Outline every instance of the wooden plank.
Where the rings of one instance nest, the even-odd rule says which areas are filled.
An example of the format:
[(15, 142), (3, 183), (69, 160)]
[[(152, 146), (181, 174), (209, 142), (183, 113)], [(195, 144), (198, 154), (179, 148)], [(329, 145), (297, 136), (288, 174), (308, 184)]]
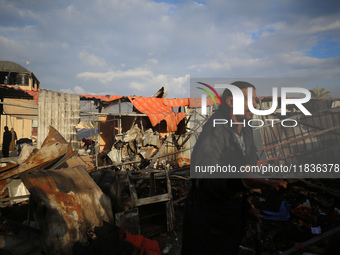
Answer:
[(130, 195), (131, 193), (131, 198), (133, 206), (139, 206), (137, 205), (138, 201), (138, 198), (135, 186), (133, 182), (133, 179), (130, 171), (127, 171), (127, 177), (129, 185)]
[(159, 195), (145, 198), (141, 198), (137, 200), (136, 206), (148, 205), (149, 204), (161, 202), (165, 202), (170, 200), (170, 198), (168, 194), (161, 194), (163, 195)]
[(187, 195), (186, 195), (182, 197), (177, 199), (178, 200), (173, 201), (174, 204), (178, 204), (179, 203), (187, 198)]
[(156, 154), (152, 159), (148, 166), (145, 168), (148, 168), (152, 166), (158, 158), (163, 149), (168, 142), (168, 139), (169, 141), (171, 135), (168, 135), (166, 139), (164, 141), (160, 148)]
[(19, 165), (17, 164), (12, 163), (8, 162), (6, 166), (0, 168), (0, 173), (3, 172), (4, 172), (13, 168)]
[(153, 171), (151, 174), (150, 172), (149, 188), (149, 196), (154, 196), (156, 191), (155, 189), (156, 189), (155, 177), (155, 173)]
[(169, 232), (173, 230), (174, 228), (174, 211), (172, 195), (171, 182), (169, 176), (169, 171), (168, 166), (165, 170), (167, 185), (168, 193), (170, 201), (166, 203), (167, 215), (167, 228)]

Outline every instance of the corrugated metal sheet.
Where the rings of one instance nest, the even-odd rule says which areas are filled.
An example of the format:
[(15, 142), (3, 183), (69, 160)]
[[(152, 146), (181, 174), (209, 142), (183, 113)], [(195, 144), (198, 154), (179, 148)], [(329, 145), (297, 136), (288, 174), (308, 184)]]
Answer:
[(25, 173), (20, 176), (22, 180), (30, 192), (32, 198), (35, 202), (33, 208), (42, 233), (42, 237), (44, 252), (49, 255), (73, 254), (73, 245), (78, 242), (83, 243), (87, 242), (87, 235), (90, 231), (94, 231), (95, 227), (101, 227), (104, 221), (114, 224), (114, 221), (110, 199), (105, 195), (89, 175), (83, 167), (77, 166), (78, 167), (53, 170), (34, 170), (29, 173)]
[(60, 132), (67, 142), (70, 142), (73, 149), (78, 149), (77, 136), (75, 126), (79, 123), (80, 119), (80, 98), (78, 95), (52, 91), (44, 90), (40, 90), (39, 96), (38, 107), (38, 138), (37, 145), (39, 149), (47, 136), (49, 132), (49, 127), (50, 125)]
[(173, 111), (171, 106), (174, 105), (178, 106), (186, 104), (185, 100), (179, 99), (167, 100), (167, 106), (164, 102), (164, 98), (144, 97), (134, 97), (129, 96), (128, 98), (137, 109), (141, 112), (148, 115), (149, 118), (152, 125), (155, 126), (163, 120), (165, 120), (167, 124), (167, 130), (171, 132), (177, 130), (177, 126), (181, 120), (185, 117), (185, 113), (176, 113)]

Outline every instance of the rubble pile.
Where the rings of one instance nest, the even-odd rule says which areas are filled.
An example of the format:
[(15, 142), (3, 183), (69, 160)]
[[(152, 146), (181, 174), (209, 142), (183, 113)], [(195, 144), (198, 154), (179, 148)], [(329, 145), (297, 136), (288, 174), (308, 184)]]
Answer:
[(122, 171), (131, 170), (139, 170), (144, 168), (148, 165), (149, 161), (156, 153), (159, 150), (161, 142), (158, 132), (153, 132), (151, 128), (143, 132), (136, 124), (133, 128), (121, 135), (116, 135), (116, 139), (113, 145), (111, 151), (107, 155), (115, 166), (118, 169)]
[[(38, 254), (42, 251), (46, 254), (159, 254), (178, 254), (181, 246), (181, 226), (185, 199), (190, 188), (189, 171), (190, 160), (182, 158), (171, 160), (160, 160), (164, 145), (175, 141), (171, 135), (162, 140), (159, 134), (151, 129), (144, 131), (135, 126), (122, 135), (117, 135), (111, 151), (107, 154), (113, 164), (101, 170), (91, 171), (77, 164), (84, 159), (76, 158), (72, 167), (69, 161), (75, 153), (62, 136), (53, 128), (40, 149), (25, 145), (18, 161), (8, 163), (0, 169), (0, 187), (2, 204), (0, 222), (0, 253), (4, 250), (14, 253), (21, 247), (25, 254)], [(337, 179), (288, 179), (288, 188), (277, 192), (270, 190), (250, 190), (249, 201), (261, 211), (262, 219), (261, 226), (252, 220), (248, 222), (241, 246), (241, 254), (255, 255), (288, 254), (339, 254), (340, 226), (340, 191)], [(29, 191), (25, 196), (13, 194), (11, 185), (17, 189), (22, 186)], [(20, 220), (26, 220), (25, 224), (17, 222), (13, 210), (21, 213)], [(20, 201), (18, 207), (9, 207), (7, 201)], [(152, 240), (145, 237), (156, 238)]]
[[(15, 240), (19, 243), (23, 239), (27, 244), (27, 248), (24, 253), (29, 251), (47, 254), (92, 254), (98, 252), (104, 254), (161, 254), (157, 240), (151, 240), (139, 235), (139, 233), (157, 233), (174, 230), (174, 199), (182, 201), (186, 194), (181, 183), (187, 183), (186, 179), (178, 179), (175, 174), (180, 175), (177, 169), (170, 169), (170, 164), (163, 160), (162, 169), (156, 169), (147, 168), (152, 160), (157, 158), (162, 149), (160, 135), (150, 129), (144, 132), (135, 125), (132, 129), (117, 138), (109, 155), (116, 167), (94, 171), (84, 162), (84, 157), (80, 158), (65, 139), (52, 127), (40, 150), (25, 144), (19, 158), (1, 165), (0, 172), (0, 181), (2, 194), (0, 215), (7, 218), (0, 218), (0, 240), (4, 240), (0, 246), (0, 251), (17, 252), (17, 245), (12, 245), (11, 240)], [(14, 185), (16, 190), (23, 186), (26, 192), (24, 196), (13, 193), (11, 188), (6, 188)], [(19, 218), (13, 214), (13, 210), (18, 210), (21, 219), (26, 219), (26, 225), (15, 221)], [(135, 225), (130, 223), (127, 230), (123, 225), (132, 218), (136, 219)], [(9, 207), (13, 201), (17, 201), (19, 207)], [(22, 239), (20, 234), (23, 230), (27, 232)], [(158, 224), (145, 227), (149, 222)], [(135, 227), (135, 231), (125, 231)], [(14, 217), (10, 221), (7, 216)], [(170, 179), (169, 170), (173, 175)], [(118, 237), (118, 231), (123, 232)], [(36, 240), (41, 243), (35, 245)], [(133, 215), (132, 211), (138, 212)]]
[[(305, 179), (287, 179), (289, 184), (287, 189), (276, 192), (269, 190), (264, 190), (260, 193), (255, 192), (251, 194), (251, 200), (255, 207), (261, 210), (262, 220), (260, 229), (256, 229), (256, 223), (252, 221), (249, 222), (242, 244), (242, 254), (257, 254), (255, 247), (260, 247), (262, 255), (277, 254), (339, 254), (340, 245), (338, 241), (340, 237), (340, 200), (338, 184), (339, 180), (317, 179), (303, 180)], [(259, 235), (261, 240), (256, 240)]]

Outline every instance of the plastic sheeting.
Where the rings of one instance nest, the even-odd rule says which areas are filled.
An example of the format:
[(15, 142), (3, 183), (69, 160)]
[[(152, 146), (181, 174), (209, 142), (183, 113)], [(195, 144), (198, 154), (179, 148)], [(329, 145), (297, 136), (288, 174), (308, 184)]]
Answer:
[[(187, 99), (189, 100), (189, 107), (196, 108), (200, 108), (202, 105), (202, 101), (201, 103), (202, 99), (200, 98), (191, 98)], [(211, 97), (207, 97), (207, 106), (210, 106), (215, 104), (215, 103)], [(216, 96), (215, 99), (217, 103), (218, 105), (219, 103), (219, 101)]]
[[(20, 196), (29, 195), (30, 193), (21, 180), (22, 179), (12, 179), (8, 178), (7, 181), (7, 185), (6, 183), (9, 193), (9, 197), (16, 197)], [(28, 198), (20, 198), (9, 201), (12, 204), (20, 203), (27, 200), (28, 200)]]
[(103, 96), (95, 95), (78, 95), (81, 97), (88, 99), (98, 99), (100, 100), (109, 102), (110, 101), (114, 101), (119, 99), (123, 97), (124, 96), (116, 95), (107, 95)]

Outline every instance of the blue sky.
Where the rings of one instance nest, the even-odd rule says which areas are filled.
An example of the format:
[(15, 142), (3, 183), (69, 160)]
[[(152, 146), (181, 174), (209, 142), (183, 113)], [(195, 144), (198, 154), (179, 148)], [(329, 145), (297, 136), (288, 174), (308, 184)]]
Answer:
[[(334, 96), (340, 96), (340, 26), (340, 1), (300, 0), (280, 0), (272, 1), (258, 0), (224, 1), (226, 0), (198, 1), (104, 0), (65, 0), (55, 1), (33, 0), (0, 0), (0, 60), (10, 60), (26, 67), (26, 61), (30, 61), (30, 68), (40, 80), (42, 88), (51, 90), (82, 94), (102, 94), (152, 96), (160, 87), (165, 86), (169, 93), (169, 97), (188, 97), (190, 92), (190, 77), (195, 78), (302, 78), (315, 79), (319, 87), (326, 86)], [(265, 86), (258, 88), (258, 95), (267, 95), (272, 90)]]

